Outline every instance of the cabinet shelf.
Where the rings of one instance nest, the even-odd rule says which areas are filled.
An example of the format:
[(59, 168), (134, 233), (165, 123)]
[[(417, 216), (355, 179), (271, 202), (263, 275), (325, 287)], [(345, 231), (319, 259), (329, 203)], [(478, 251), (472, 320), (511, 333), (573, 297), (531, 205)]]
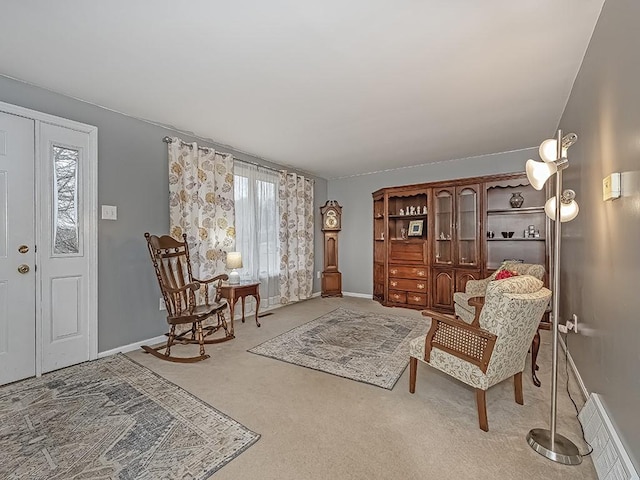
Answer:
[(405, 239), (399, 238), (390, 238), (391, 243), (392, 242), (403, 243), (422, 243), (426, 240), (425, 238), (416, 236), (416, 237), (409, 238)]
[(540, 237), (534, 238), (525, 238), (519, 237), (517, 238), (513, 237), (511, 238), (487, 238), (487, 241), (492, 242), (498, 241), (501, 242), (524, 241), (545, 241), (545, 238)]
[(524, 208), (500, 209), (487, 210), (487, 215), (508, 215), (529, 214), (544, 213), (544, 207), (522, 207)]
[(427, 214), (413, 214), (411, 215), (407, 214), (403, 215), (397, 214), (390, 214), (388, 219), (425, 219), (427, 216)]

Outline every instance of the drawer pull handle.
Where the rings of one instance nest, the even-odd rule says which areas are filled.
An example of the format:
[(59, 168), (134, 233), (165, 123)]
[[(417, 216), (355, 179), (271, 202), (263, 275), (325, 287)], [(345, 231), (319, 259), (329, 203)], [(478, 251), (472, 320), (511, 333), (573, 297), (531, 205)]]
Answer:
[(401, 297), (397, 294), (395, 294), (392, 296), (396, 299), (398, 299)]
[(425, 284), (421, 283), (420, 283), (418, 285), (417, 283), (417, 288), (421, 289), (425, 289)]
[(417, 274), (419, 276), (425, 276), (425, 272), (423, 271), (418, 271)]
[(396, 281), (392, 281), (391, 284), (392, 287), (396, 287), (397, 286), (397, 282)]
[(392, 274), (397, 274), (397, 270), (395, 269), (393, 269), (389, 272)]
[(420, 301), (421, 299), (420, 297), (416, 296), (415, 296), (412, 298), (416, 301)]

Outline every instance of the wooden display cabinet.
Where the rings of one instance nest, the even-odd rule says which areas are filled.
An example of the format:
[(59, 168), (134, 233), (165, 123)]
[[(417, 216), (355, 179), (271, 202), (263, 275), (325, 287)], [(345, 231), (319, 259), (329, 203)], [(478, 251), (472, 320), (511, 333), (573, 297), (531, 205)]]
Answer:
[[(548, 269), (549, 224), (544, 213), (545, 193), (533, 190), (523, 173), (490, 176), (385, 188), (373, 193), (373, 298), (385, 305), (420, 309), (429, 308), (449, 312), (453, 311), (453, 292), (464, 290), (469, 279), (481, 279), (489, 275), (507, 258), (542, 264)], [(521, 192), (525, 203), (519, 208), (512, 207), (509, 202), (514, 192)], [(515, 233), (511, 238), (502, 238), (502, 231)], [(535, 235), (528, 236), (530, 224)], [(495, 232), (491, 239), (487, 234), (488, 230)]]

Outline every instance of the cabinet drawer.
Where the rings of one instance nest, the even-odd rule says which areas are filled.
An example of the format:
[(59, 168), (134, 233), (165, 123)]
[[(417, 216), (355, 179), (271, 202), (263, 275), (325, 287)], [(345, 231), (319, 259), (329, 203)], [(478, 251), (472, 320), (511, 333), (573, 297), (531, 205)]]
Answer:
[(389, 290), (404, 290), (413, 292), (426, 293), (427, 291), (427, 279), (422, 280), (408, 279), (395, 278), (391, 278), (389, 281)]
[(402, 291), (396, 291), (390, 290), (389, 293), (389, 301), (395, 303), (407, 303), (407, 293)]
[(426, 267), (397, 266), (389, 265), (389, 277), (398, 278), (426, 279), (427, 277), (428, 268)]
[(427, 295), (425, 294), (411, 292), (407, 292), (407, 303), (413, 305), (427, 306)]

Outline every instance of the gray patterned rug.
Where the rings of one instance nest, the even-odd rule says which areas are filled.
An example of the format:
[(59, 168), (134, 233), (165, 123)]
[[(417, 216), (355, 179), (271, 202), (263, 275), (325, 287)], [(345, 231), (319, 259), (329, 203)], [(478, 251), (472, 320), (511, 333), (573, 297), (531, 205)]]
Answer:
[(376, 313), (353, 311), (340, 308), (252, 348), (249, 352), (329, 373), (391, 390), (408, 364), (409, 358), (408, 342), (412, 339), (427, 332), (430, 321), (426, 318), (408, 318)]
[(118, 355), (78, 365), (0, 388), (0, 478), (5, 479), (191, 479), (206, 479), (258, 440), (260, 436), (173, 384), (122, 355)]

